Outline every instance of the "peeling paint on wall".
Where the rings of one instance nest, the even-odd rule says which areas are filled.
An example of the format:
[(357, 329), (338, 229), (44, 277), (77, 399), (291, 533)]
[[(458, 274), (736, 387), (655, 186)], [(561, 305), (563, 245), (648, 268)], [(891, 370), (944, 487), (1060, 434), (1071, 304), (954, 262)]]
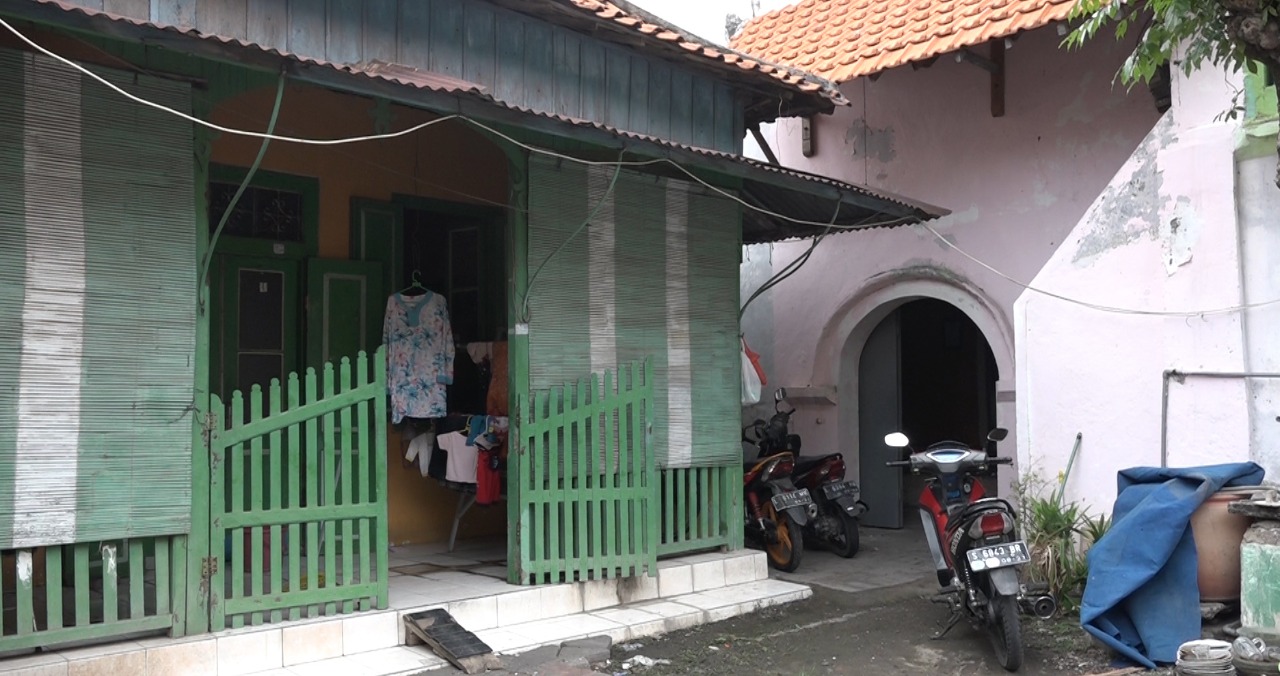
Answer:
[(1174, 142), (1172, 119), (1166, 115), (1132, 154), (1133, 170), (1127, 182), (1110, 184), (1083, 218), (1090, 227), (1080, 240), (1073, 256), (1073, 264), (1088, 265), (1095, 257), (1138, 240), (1145, 236), (1154, 239), (1159, 235), (1161, 229), (1160, 208), (1160, 193), (1162, 178), (1157, 161), (1158, 151)]
[(894, 144), (895, 133), (892, 127), (874, 128), (869, 126), (864, 119), (857, 119), (845, 130), (844, 141), (845, 145), (851, 147), (853, 157), (866, 157), (889, 163), (897, 156)]
[(1048, 182), (1043, 179), (1036, 178), (1033, 182), (1032, 191), (1032, 200), (1034, 205), (1042, 208), (1051, 206), (1058, 201), (1058, 196), (1049, 189)]
[(1092, 118), (1090, 107), (1086, 102), (1086, 96), (1094, 77), (1093, 72), (1086, 72), (1081, 79), (1076, 97), (1068, 104), (1059, 110), (1057, 126), (1061, 127), (1073, 122), (1088, 123)]
[(1168, 274), (1173, 275), (1178, 268), (1192, 262), (1192, 248), (1198, 240), (1205, 222), (1192, 206), (1189, 197), (1179, 196), (1174, 215), (1161, 225), (1160, 237), (1163, 246), (1165, 266)]

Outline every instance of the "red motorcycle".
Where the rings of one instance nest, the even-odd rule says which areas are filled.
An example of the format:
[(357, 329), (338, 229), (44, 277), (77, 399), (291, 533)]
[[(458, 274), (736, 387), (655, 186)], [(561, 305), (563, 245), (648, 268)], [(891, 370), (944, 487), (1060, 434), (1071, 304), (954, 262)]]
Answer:
[(760, 458), (783, 451), (789, 451), (796, 455), (792, 480), (796, 487), (808, 489), (816, 506), (813, 517), (802, 525), (806, 544), (819, 544), (841, 557), (852, 558), (859, 550), (859, 517), (868, 507), (860, 498), (860, 488), (856, 482), (845, 479), (846, 465), (841, 453), (834, 453), (808, 458), (800, 457), (801, 437), (789, 432), (789, 420), (795, 409), (783, 410), (786, 391), (780, 388), (775, 393), (775, 413), (767, 424), (758, 419), (751, 425), (756, 439), (749, 441), (758, 446)]
[[(934, 638), (941, 638), (961, 619), (967, 617), (976, 627), (989, 633), (1001, 667), (1016, 672), (1024, 661), (1019, 610), (1026, 607), (1040, 617), (1050, 617), (1056, 610), (1056, 602), (1050, 595), (1031, 596), (1019, 577), (1022, 565), (1030, 561), (1029, 547), (1018, 536), (1015, 510), (1007, 500), (986, 496), (978, 475), (985, 473), (989, 465), (1011, 464), (1011, 457), (990, 457), (985, 450), (975, 450), (957, 442), (940, 442), (902, 461), (888, 461), (887, 466), (906, 467), (928, 479), (919, 499), (922, 522), (942, 589), (933, 601), (949, 605), (951, 613), (948, 623)], [(908, 438), (899, 432), (885, 436), (885, 444), (898, 448), (908, 447)], [(1005, 439), (1008, 431), (998, 427), (987, 436), (992, 443)]]
[(817, 514), (817, 507), (808, 489), (794, 485), (792, 477), (796, 464), (794, 452), (798, 447), (798, 436), (794, 440), (795, 449), (787, 432), (788, 413), (779, 408), (782, 397), (781, 391), (775, 397), (775, 414), (768, 424), (759, 419), (743, 428), (742, 440), (757, 447), (757, 459), (744, 465), (745, 536), (749, 544), (763, 548), (771, 566), (784, 572), (792, 572), (799, 567), (804, 547), (803, 529)]

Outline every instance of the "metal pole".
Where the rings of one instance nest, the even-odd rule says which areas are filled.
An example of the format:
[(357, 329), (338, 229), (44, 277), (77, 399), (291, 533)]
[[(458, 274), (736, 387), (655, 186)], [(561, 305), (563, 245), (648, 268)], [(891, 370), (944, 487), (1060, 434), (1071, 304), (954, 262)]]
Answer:
[(1179, 371), (1174, 368), (1163, 371), (1162, 378), (1161, 448), (1160, 455), (1161, 468), (1167, 467), (1168, 457), (1168, 441), (1167, 437), (1168, 425), (1169, 381), (1175, 378), (1180, 382), (1188, 377), (1195, 377), (1217, 379), (1249, 379), (1253, 378), (1270, 379), (1280, 379), (1280, 373), (1272, 372), (1242, 372), (1220, 371)]

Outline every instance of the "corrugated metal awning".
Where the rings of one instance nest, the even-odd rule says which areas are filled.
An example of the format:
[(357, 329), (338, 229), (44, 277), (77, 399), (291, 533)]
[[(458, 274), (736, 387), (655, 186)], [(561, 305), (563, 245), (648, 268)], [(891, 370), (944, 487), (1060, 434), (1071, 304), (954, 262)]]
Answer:
[[(628, 132), (592, 121), (566, 117), (510, 104), (492, 97), (482, 86), (402, 65), (381, 63), (343, 64), (310, 58), (229, 37), (205, 34), (190, 28), (165, 26), (76, 6), (57, 0), (0, 0), (0, 14), (45, 24), (158, 46), (199, 57), (277, 72), (283, 69), (296, 81), (360, 95), (381, 97), (395, 102), (447, 114), (456, 114), (487, 124), (512, 125), (552, 137), (582, 141), (636, 158), (664, 158), (690, 169), (701, 169), (741, 180), (742, 200), (766, 212), (744, 209), (744, 242), (755, 243), (814, 236), (823, 232), (840, 202), (841, 207), (835, 224), (846, 228), (909, 224), (948, 214), (947, 210), (853, 184), (777, 166), (725, 152), (679, 144), (664, 139)], [(688, 177), (673, 167), (668, 167), (668, 175)]]

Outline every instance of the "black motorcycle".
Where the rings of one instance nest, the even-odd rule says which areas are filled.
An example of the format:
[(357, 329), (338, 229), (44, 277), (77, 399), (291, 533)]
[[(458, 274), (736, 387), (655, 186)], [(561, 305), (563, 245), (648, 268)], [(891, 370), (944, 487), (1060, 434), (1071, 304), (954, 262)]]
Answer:
[(807, 543), (818, 543), (845, 559), (854, 556), (859, 548), (859, 516), (869, 508), (860, 499), (860, 488), (856, 482), (845, 479), (846, 466), (842, 454), (835, 453), (809, 458), (800, 458), (801, 436), (789, 433), (789, 423), (795, 409), (783, 410), (782, 406), (786, 395), (784, 388), (775, 392), (775, 413), (768, 423), (758, 419), (752, 425), (760, 458), (781, 452), (790, 452), (796, 457), (791, 478), (796, 487), (808, 489), (816, 505), (816, 514), (803, 525), (803, 533)]

